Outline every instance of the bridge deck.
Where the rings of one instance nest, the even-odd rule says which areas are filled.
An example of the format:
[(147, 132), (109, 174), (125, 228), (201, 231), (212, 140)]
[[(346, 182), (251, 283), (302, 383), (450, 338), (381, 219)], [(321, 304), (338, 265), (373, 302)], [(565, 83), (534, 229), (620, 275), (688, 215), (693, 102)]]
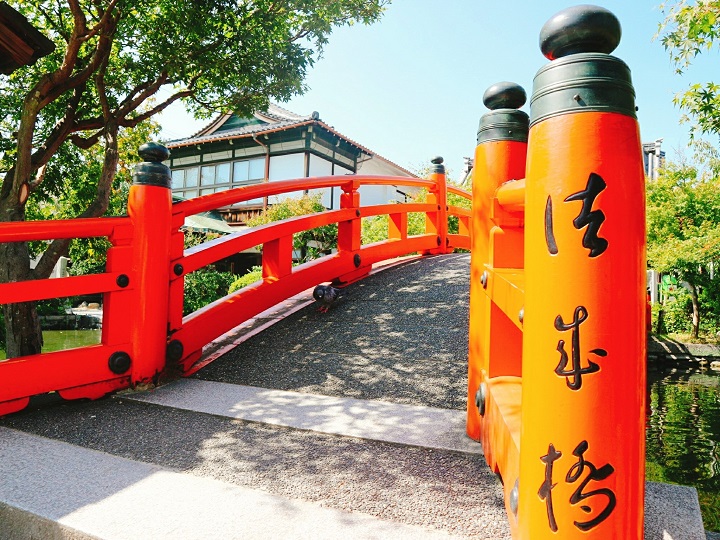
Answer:
[[(487, 469), (478, 445), (462, 436), (466, 386), (469, 255), (452, 255), (410, 260), (348, 287), (348, 294), (327, 314), (317, 313), (313, 305), (300, 310), (234, 348), (194, 376), (150, 392), (121, 395), (91, 403), (74, 402), (31, 410), (0, 420), (0, 538), (105, 538), (109, 539), (292, 538), (509, 538), (499, 480)], [(676, 529), (697, 524), (669, 521), (673, 538), (700, 538)], [(686, 497), (687, 492), (663, 493), (657, 500)]]

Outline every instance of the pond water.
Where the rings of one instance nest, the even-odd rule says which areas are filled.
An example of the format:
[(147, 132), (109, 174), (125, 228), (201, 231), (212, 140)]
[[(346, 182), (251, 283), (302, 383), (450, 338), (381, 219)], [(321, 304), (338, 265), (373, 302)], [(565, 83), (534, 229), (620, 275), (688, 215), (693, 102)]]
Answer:
[[(102, 329), (94, 329), (92, 330), (43, 330), (43, 337), (44, 343), (43, 352), (49, 352), (91, 345), (100, 343)], [(5, 350), (0, 348), (0, 360), (5, 359)]]
[(694, 362), (689, 365), (680, 365), (657, 372), (648, 372), (648, 408), (646, 438), (647, 480), (658, 481), (697, 487), (705, 529), (720, 532), (720, 372), (701, 368)]

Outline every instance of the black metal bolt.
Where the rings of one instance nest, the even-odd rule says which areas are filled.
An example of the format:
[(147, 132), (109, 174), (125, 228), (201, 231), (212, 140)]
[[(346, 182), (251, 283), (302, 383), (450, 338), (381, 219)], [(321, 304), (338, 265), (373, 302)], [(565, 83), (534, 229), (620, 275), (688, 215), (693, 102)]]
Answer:
[(479, 413), (481, 417), (485, 415), (486, 407), (486, 399), (487, 389), (485, 383), (481, 383), (479, 386), (475, 396), (475, 403)]
[(361, 212), (358, 208), (356, 211), (356, 217), (360, 217), (361, 216)]
[(355, 254), (353, 260), (354, 264), (356, 268), (360, 267), (362, 260), (361, 262), (361, 257), (359, 254)]
[(173, 268), (173, 271), (176, 276), (181, 276), (183, 273), (184, 269), (183, 265), (178, 263), (179, 264), (175, 264)]
[(119, 287), (124, 288), (128, 286), (130, 281), (129, 277), (125, 274), (122, 274), (117, 277), (116, 282), (116, 283)]
[(519, 479), (516, 479), (515, 483), (509, 495), (509, 506), (511, 510), (515, 517), (517, 517), (519, 505)]
[(518, 316), (519, 322), (522, 324), (524, 321), (524, 307), (520, 309)]
[(166, 359), (169, 361), (177, 362), (183, 357), (184, 347), (182, 343), (178, 340), (172, 340), (167, 344), (166, 351)]
[(108, 361), (108, 366), (111, 372), (120, 375), (128, 371), (131, 365), (131, 359), (128, 353), (122, 351), (118, 351), (111, 355)]
[(481, 276), (480, 281), (484, 289), (488, 288), (487, 287), (488, 281), (489, 276), (487, 271), (484, 271), (482, 275)]
[(440, 236), (437, 236), (437, 245), (440, 246), (442, 242)]

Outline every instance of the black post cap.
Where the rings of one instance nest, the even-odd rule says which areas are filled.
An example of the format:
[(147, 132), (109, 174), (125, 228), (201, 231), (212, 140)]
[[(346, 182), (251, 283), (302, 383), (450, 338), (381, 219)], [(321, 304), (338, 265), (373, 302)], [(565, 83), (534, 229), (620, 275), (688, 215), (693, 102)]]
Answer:
[(560, 11), (545, 23), (540, 32), (539, 41), (541, 51), (548, 59), (552, 60), (573, 54), (586, 52), (610, 54), (619, 44), (621, 37), (621, 28), (620, 23), (616, 16), (605, 8), (593, 5), (578, 5)]
[(147, 142), (139, 147), (138, 153), (144, 161), (135, 166), (133, 174), (133, 183), (141, 185), (152, 185), (171, 188), (172, 182), (170, 169), (161, 162), (170, 158), (170, 151), (161, 144), (153, 142)]
[(526, 91), (521, 86), (516, 83), (504, 81), (493, 84), (487, 89), (483, 95), (483, 102), (488, 109), (495, 110), (503, 108), (518, 109), (524, 105), (527, 99)]
[(446, 172), (443, 164), (444, 158), (440, 156), (437, 156), (431, 160), (432, 165), (430, 169), (432, 173), (444, 174)]
[(518, 109), (525, 104), (527, 97), (525, 90), (516, 83), (505, 81), (492, 84), (483, 95), (483, 103), (491, 110), (483, 115), (480, 120), (477, 136), (477, 144), (493, 141), (508, 141), (527, 142), (528, 136), (528, 115)]

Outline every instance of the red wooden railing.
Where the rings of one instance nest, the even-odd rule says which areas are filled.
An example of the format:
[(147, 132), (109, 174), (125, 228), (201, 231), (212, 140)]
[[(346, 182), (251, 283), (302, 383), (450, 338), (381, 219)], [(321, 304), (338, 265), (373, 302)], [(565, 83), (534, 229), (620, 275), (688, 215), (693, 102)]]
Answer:
[[(106, 237), (110, 241), (105, 272), (101, 274), (0, 284), (0, 304), (5, 304), (100, 293), (104, 294), (101, 344), (10, 359), (0, 363), (0, 416), (25, 408), (31, 396), (55, 391), (65, 399), (86, 398), (95, 399), (113, 391), (153, 381), (172, 364), (183, 374), (191, 373), (206, 344), (236, 326), (272, 306), (320, 282), (332, 281), (341, 286), (368, 274), (374, 263), (417, 251), (426, 254), (447, 253), (456, 248), (469, 249), (469, 209), (447, 205), (447, 192), (470, 199), (470, 193), (447, 185), (441, 160), (435, 164), (430, 179), (352, 175), (288, 180), (243, 187), (172, 204), (169, 170), (160, 162), (168, 158), (167, 150), (158, 145), (145, 145), (141, 152), (146, 161), (138, 165), (130, 192), (127, 217), (0, 223), (0, 242), (20, 242), (66, 238)], [(341, 188), (341, 208), (246, 229), (185, 250), (182, 226), (187, 216), (261, 197), (329, 187)], [(184, 275), (254, 246), (262, 246), (263, 279), (183, 317)], [(338, 245), (336, 253), (292, 267), (292, 234), (334, 223), (338, 223)], [(427, 202), (361, 206), (358, 188), (369, 185), (417, 186), (428, 190)], [(368, 245), (361, 245), (361, 219), (381, 215), (389, 215), (389, 239)], [(408, 213), (419, 212), (427, 214), (425, 234), (408, 235)], [(460, 225), (458, 234), (448, 234), (448, 216), (458, 216)]]

